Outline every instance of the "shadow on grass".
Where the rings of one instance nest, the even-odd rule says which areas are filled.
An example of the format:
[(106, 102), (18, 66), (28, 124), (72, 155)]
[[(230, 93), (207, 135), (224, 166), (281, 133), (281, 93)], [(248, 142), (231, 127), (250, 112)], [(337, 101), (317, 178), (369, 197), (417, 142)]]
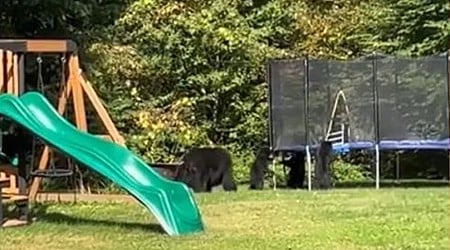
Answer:
[(37, 221), (42, 221), (52, 223), (63, 223), (76, 226), (78, 225), (99, 226), (103, 226), (112, 227), (117, 226), (131, 230), (149, 231), (160, 234), (166, 234), (162, 227), (158, 224), (150, 224), (131, 222), (121, 222), (108, 220), (96, 219), (91, 219), (76, 217), (71, 216), (60, 213), (52, 212), (47, 212), (48, 204), (35, 204), (33, 208), (33, 215)]

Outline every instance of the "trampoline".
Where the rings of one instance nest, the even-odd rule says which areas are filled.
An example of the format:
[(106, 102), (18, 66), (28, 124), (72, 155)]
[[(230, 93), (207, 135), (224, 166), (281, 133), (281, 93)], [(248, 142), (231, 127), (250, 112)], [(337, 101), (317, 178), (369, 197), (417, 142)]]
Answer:
[[(379, 150), (450, 150), (449, 127), (449, 72), (448, 53), (440, 55), (415, 58), (404, 58), (374, 54), (369, 57), (346, 61), (301, 58), (297, 59), (283, 59), (271, 60), (268, 65), (269, 97), (269, 143), (273, 152), (296, 151), (307, 151), (308, 175), (311, 176), (311, 154), (322, 140), (332, 141), (335, 154), (342, 154), (354, 150), (373, 150), (375, 154), (375, 186), (379, 189)], [(309, 182), (307, 188), (312, 189)]]

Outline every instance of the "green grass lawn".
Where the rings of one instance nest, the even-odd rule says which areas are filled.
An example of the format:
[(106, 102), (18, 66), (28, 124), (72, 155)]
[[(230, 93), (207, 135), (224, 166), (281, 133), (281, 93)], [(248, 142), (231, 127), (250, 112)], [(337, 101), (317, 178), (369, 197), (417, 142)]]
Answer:
[(241, 191), (232, 194), (221, 192), (196, 195), (206, 226), (206, 233), (177, 237), (170, 237), (161, 232), (159, 227), (150, 213), (138, 204), (116, 203), (47, 204), (37, 212), (38, 221), (28, 227), (12, 228), (0, 231), (0, 249), (43, 249), (47, 250), (54, 249), (118, 249), (204, 249), (211, 250), (246, 249), (303, 249), (308, 250), (329, 249), (449, 249), (450, 244), (449, 237), (449, 188), (399, 189), (345, 189), (319, 192), (293, 191), (284, 190), (274, 191), (250, 192), (241, 187)]

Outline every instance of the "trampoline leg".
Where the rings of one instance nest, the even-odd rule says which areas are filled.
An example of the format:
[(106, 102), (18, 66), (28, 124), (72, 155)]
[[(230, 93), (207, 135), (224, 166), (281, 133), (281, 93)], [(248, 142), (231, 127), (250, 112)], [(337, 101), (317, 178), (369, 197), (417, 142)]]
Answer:
[(312, 171), (311, 156), (309, 148), (309, 146), (306, 146), (306, 155), (307, 161), (308, 177), (308, 191), (311, 191), (312, 189)]
[(273, 160), (272, 161), (272, 165), (271, 163), (272, 167), (271, 166), (272, 170), (272, 174), (273, 188), (274, 192), (276, 190), (276, 186), (277, 184), (276, 180), (275, 165), (275, 156)]
[(380, 161), (379, 146), (377, 143), (375, 146), (375, 168), (376, 174), (375, 172), (376, 178), (375, 182), (376, 189), (379, 189), (380, 187)]

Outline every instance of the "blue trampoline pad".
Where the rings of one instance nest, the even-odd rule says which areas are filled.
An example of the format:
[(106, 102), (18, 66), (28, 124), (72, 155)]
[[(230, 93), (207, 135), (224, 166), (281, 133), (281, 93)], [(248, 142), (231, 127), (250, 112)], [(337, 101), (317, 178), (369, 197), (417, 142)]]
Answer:
[[(450, 139), (446, 139), (442, 140), (398, 140), (400, 141), (394, 140), (384, 140), (379, 142), (379, 149), (381, 150), (385, 149), (386, 150), (396, 150), (394, 149), (403, 150), (425, 149), (436, 150), (446, 150), (450, 149)], [(333, 150), (336, 152), (346, 152), (353, 149), (375, 149), (375, 142), (365, 141), (360, 142), (351, 142), (338, 145), (333, 145)]]
[[(384, 140), (379, 142), (379, 150), (394, 150), (396, 149), (401, 150), (427, 149), (432, 150), (450, 150), (450, 139), (444, 139), (442, 140)], [(333, 149), (334, 153), (343, 153), (348, 152), (351, 150), (359, 150), (364, 149), (375, 150), (375, 142), (369, 141), (358, 141), (356, 142), (349, 142), (337, 145), (333, 145)], [(299, 145), (297, 146), (287, 147), (278, 149), (277, 151), (306, 151), (306, 145)], [(311, 151), (315, 151), (319, 145), (311, 145), (310, 148)]]

